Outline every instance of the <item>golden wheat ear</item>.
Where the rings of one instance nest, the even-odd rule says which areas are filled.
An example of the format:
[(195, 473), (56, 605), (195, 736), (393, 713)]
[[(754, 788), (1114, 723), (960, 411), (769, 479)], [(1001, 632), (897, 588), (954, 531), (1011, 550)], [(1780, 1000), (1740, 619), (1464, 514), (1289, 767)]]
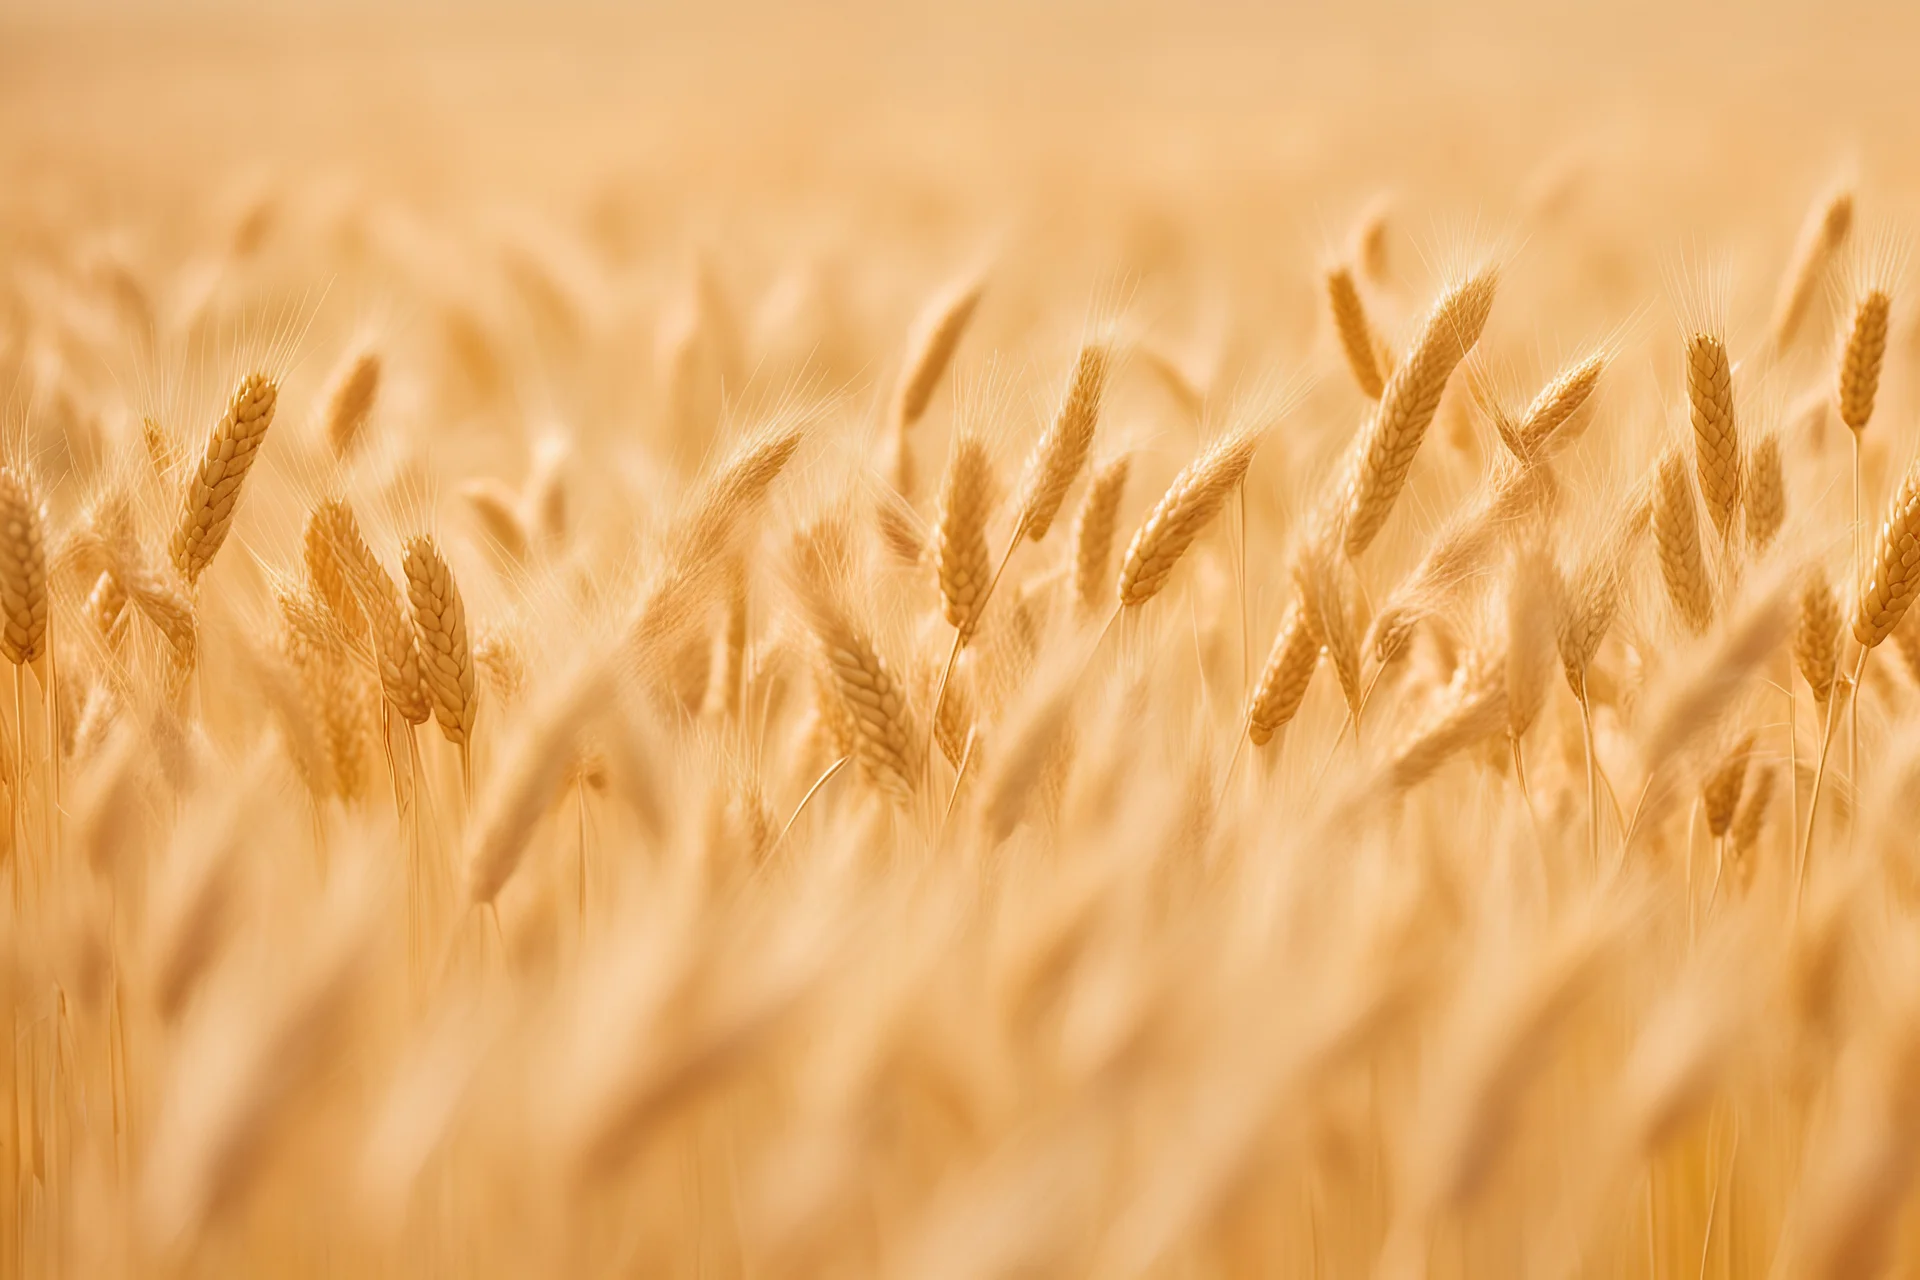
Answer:
[(894, 396), (892, 422), (899, 429), (912, 428), (924, 414), (973, 317), (985, 289), (984, 278), (976, 276), (959, 279), (929, 301), (909, 335), (908, 352)]
[(224, 415), (212, 430), (183, 492), (179, 515), (169, 546), (174, 565), (190, 587), (196, 583), (227, 537), (243, 484), (274, 417), (278, 396), (278, 383), (263, 374), (252, 374), (243, 379), (230, 399)]
[(1444, 293), (1428, 314), (1411, 348), (1383, 389), (1379, 404), (1361, 437), (1351, 461), (1340, 521), (1348, 556), (1357, 558), (1367, 550), (1391, 513), (1453, 371), (1477, 343), (1491, 313), (1499, 276), (1490, 267)]
[(1136, 607), (1156, 596), (1196, 538), (1225, 505), (1228, 497), (1244, 478), (1264, 433), (1255, 429), (1242, 429), (1227, 433), (1183, 469), (1137, 531), (1123, 558), (1117, 590), (1122, 607)]

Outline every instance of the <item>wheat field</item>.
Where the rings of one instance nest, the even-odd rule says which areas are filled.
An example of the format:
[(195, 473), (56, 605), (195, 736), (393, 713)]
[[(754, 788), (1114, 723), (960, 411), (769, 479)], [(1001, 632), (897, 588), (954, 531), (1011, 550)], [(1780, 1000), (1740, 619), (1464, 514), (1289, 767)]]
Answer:
[(1920, 612), (1920, 315), (1909, 253), (1920, 210), (1907, 79), (1920, 21), (1894, 4), (1627, 4), (1552, 12), (1503, 0), (1267, 14), (1226, 4), (526, 6), (19, 4), (0, 10), (0, 655), (0, 1026), (0, 1274), (24, 1276), (1845, 1277), (1920, 1273)]

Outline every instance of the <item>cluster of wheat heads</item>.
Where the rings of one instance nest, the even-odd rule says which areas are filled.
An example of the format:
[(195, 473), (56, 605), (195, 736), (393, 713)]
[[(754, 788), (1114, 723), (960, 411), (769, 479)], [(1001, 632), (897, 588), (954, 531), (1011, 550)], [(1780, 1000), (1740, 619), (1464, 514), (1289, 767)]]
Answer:
[[(1771, 308), (1716, 282), (1547, 359), (1553, 244), (1419, 277), (1379, 207), (1314, 276), (1310, 346), (1250, 324), (1208, 350), (1106, 298), (1054, 297), (999, 258), (922, 265), (889, 291), (835, 295), (828, 268), (778, 281), (754, 313), (722, 248), (622, 275), (566, 230), (445, 242), (446, 271), (418, 267), (423, 241), (378, 222), (349, 245), (266, 196), (197, 230), (186, 262), (14, 236), (30, 266), (0, 283), (0, 384), (19, 388), (0, 480), (0, 646), (15, 679), (0, 703), (3, 824), (0, 1241), (6, 1274), (703, 1275), (1866, 1275), (1913, 1251), (1906, 1207), (1920, 1122), (1920, 875), (1909, 824), (1920, 795), (1920, 471), (1905, 466), (1912, 357), (1897, 254), (1858, 232), (1846, 192), (1817, 200)], [(407, 324), (339, 320), (302, 282), (336, 256), (406, 299)]]

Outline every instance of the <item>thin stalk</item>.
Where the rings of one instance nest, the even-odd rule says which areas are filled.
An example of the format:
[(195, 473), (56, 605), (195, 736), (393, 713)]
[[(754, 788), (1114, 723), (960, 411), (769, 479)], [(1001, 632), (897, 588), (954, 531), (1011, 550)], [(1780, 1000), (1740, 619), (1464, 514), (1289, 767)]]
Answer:
[(1585, 687), (1585, 673), (1583, 669), (1581, 680), (1581, 690), (1578, 700), (1582, 715), (1582, 723), (1587, 795), (1589, 811), (1589, 839), (1590, 869), (1598, 873), (1599, 834), (1597, 800), (1595, 744), (1590, 702)]
[(1790, 802), (1791, 831), (1798, 832), (1800, 828), (1798, 782), (1797, 738), (1797, 699), (1793, 686), (1793, 661), (1791, 653), (1783, 655), (1787, 668), (1787, 678), (1782, 687), (1787, 701), (1786, 729), (1788, 738), (1789, 769), (1788, 790)]
[[(1856, 432), (1849, 432), (1852, 439), (1853, 542), (1853, 582), (1858, 583), (1863, 579), (1864, 545), (1862, 465), (1860, 435)], [(1850, 789), (1858, 795), (1857, 774), (1859, 758), (1858, 711), (1860, 692), (1857, 681), (1850, 691), (1848, 709), (1849, 735), (1847, 777)], [(1849, 852), (1853, 849), (1856, 823), (1848, 822)]]
[(851, 755), (840, 757), (829, 766), (810, 787), (801, 800), (771, 847), (777, 848), (783, 841), (816, 793), (852, 759)]
[(575, 782), (577, 826), (577, 858), (576, 871), (577, 923), (584, 936), (587, 890), (586, 816), (585, 785), (584, 778)]
[(954, 784), (943, 814), (940, 829), (942, 834), (953, 812), (961, 786), (973, 757), (977, 728), (970, 725), (961, 760), (957, 766)]
[[(1835, 727), (1835, 700), (1829, 698), (1823, 740), (1809, 801), (1808, 814), (1799, 866), (1796, 873), (1795, 914), (1797, 918), (1806, 880), (1823, 778)], [(1856, 698), (1859, 682), (1870, 650), (1863, 646), (1852, 677)]]
[(1235, 491), (1238, 514), (1237, 574), (1239, 595), (1242, 680), (1241, 691), (1243, 698), (1251, 686), (1250, 626), (1249, 622), (1246, 545), (1247, 541), (1247, 503), (1245, 486), (1241, 485)]

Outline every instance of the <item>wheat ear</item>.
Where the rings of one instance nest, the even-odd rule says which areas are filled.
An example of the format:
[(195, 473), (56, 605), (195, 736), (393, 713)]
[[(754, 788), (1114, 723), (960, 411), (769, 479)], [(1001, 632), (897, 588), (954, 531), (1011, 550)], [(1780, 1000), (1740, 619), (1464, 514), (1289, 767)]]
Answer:
[(1091, 613), (1104, 604), (1119, 508), (1130, 470), (1130, 456), (1122, 453), (1095, 470), (1074, 524), (1073, 535), (1074, 554), (1073, 579), (1075, 597), (1083, 611)]
[(1731, 367), (1724, 343), (1716, 336), (1696, 332), (1686, 344), (1686, 381), (1700, 489), (1710, 517), (1724, 541), (1729, 536), (1741, 497), (1742, 460), (1735, 422)]
[(1877, 646), (1898, 627), (1920, 586), (1920, 460), (1916, 460), (1909, 468), (1883, 522), (1865, 580), (1861, 583), (1852, 630), (1856, 640), (1867, 650)]
[(34, 484), (29, 474), (13, 466), (0, 467), (0, 625), (0, 651), (12, 664), (21, 665), (36, 663), (46, 649), (49, 605), (44, 512)]
[(1782, 459), (1778, 434), (1769, 431), (1755, 443), (1748, 460), (1743, 506), (1747, 540), (1756, 553), (1762, 554), (1769, 549), (1785, 522), (1786, 502)]
[(558, 792), (574, 760), (584, 720), (609, 693), (611, 684), (603, 664), (591, 660), (564, 676), (534, 709), (530, 723), (511, 737), (509, 754), (481, 791), (483, 799), (469, 837), (464, 877), (465, 899), (471, 905), (491, 904), (519, 866), (534, 830)]
[(1815, 294), (1831, 263), (1845, 242), (1853, 222), (1853, 198), (1850, 192), (1842, 191), (1833, 194), (1811, 210), (1782, 283), (1772, 322), (1773, 339), (1776, 349), (1785, 350), (1793, 341)]
[(409, 539), (403, 549), (403, 568), (424, 681), (433, 714), (445, 738), (464, 749), (470, 742), (477, 706), (473, 668), (462, 596), (451, 570), (431, 536), (423, 535)]
[(993, 569), (985, 531), (995, 500), (996, 481), (991, 456), (985, 442), (975, 433), (963, 430), (957, 436), (942, 481), (934, 543), (934, 563), (946, 621), (955, 628), (961, 644), (975, 631), (984, 610)]
[(1663, 580), (1673, 608), (1695, 635), (1704, 634), (1713, 622), (1713, 597), (1699, 534), (1693, 491), (1683, 458), (1677, 451), (1668, 453), (1659, 466), (1652, 511), (1652, 528)]
[(1486, 270), (1447, 292), (1433, 307), (1405, 359), (1385, 385), (1381, 399), (1356, 448), (1350, 466), (1341, 521), (1347, 553), (1356, 558), (1367, 549), (1390, 514), (1453, 371), (1477, 341), (1491, 311), (1497, 284), (1495, 271)]
[(421, 674), (420, 656), (413, 629), (402, 605), (399, 588), (362, 538), (353, 510), (342, 500), (327, 499), (315, 511), (314, 518), (352, 596), (368, 620), (376, 666), (387, 702), (410, 724), (422, 724), (433, 714)]
[(1133, 537), (1124, 556), (1118, 583), (1118, 594), (1122, 608), (1137, 607), (1159, 593), (1177, 563), (1243, 479), (1262, 437), (1257, 430), (1239, 430), (1223, 436), (1180, 472)]
[(818, 593), (809, 600), (809, 615), (820, 643), (833, 698), (845, 716), (843, 732), (851, 730), (851, 752), (867, 780), (902, 804), (912, 797), (918, 772), (915, 753), (917, 740), (903, 689), (867, 634), (835, 602)]
[(948, 366), (976, 310), (984, 289), (984, 281), (969, 277), (934, 298), (917, 321), (910, 336), (907, 360), (895, 392), (893, 422), (900, 430), (913, 426), (924, 414), (942, 376)]
[(99, 573), (83, 607), (84, 614), (96, 632), (110, 648), (117, 648), (126, 631), (128, 595), (111, 570), (107, 569)]
[(1298, 712), (1320, 658), (1322, 646), (1306, 622), (1301, 608), (1296, 605), (1289, 612), (1275, 640), (1266, 663), (1252, 693), (1247, 714), (1249, 739), (1255, 747), (1266, 745)]
[(273, 418), (277, 400), (277, 384), (265, 375), (253, 374), (244, 378), (230, 399), (226, 411), (209, 436), (202, 455), (184, 490), (179, 518), (170, 543), (171, 561), (190, 587), (194, 585), (227, 537), (244, 481)]
[(1296, 563), (1294, 577), (1305, 625), (1320, 643), (1336, 676), (1350, 715), (1357, 719), (1360, 695), (1359, 670), (1360, 646), (1353, 620), (1355, 592), (1350, 588), (1347, 575), (1352, 571), (1331, 538), (1315, 537), (1306, 542)]
[(1739, 737), (1704, 779), (1702, 785), (1703, 808), (1709, 831), (1716, 840), (1726, 835), (1733, 824), (1744, 785), (1749, 760), (1756, 736), (1751, 730)]
[(1865, 430), (1872, 417), (1887, 344), (1891, 301), (1886, 291), (1876, 288), (1865, 293), (1856, 304), (1851, 326), (1841, 359), (1838, 376), (1838, 407), (1843, 422), (1856, 434)]
[(1349, 368), (1359, 389), (1370, 399), (1379, 401), (1384, 387), (1377, 342), (1351, 270), (1343, 264), (1329, 269), (1324, 280), (1336, 333)]
[(1589, 400), (1606, 368), (1607, 360), (1605, 353), (1595, 353), (1577, 362), (1560, 373), (1542, 389), (1521, 416), (1515, 435), (1518, 445), (1517, 452), (1524, 461), (1541, 457), (1562, 441), (1561, 432)]
[(1086, 464), (1093, 443), (1111, 359), (1109, 349), (1104, 342), (1090, 342), (1081, 349), (1061, 409), (1036, 444), (1024, 468), (1016, 512), (1016, 534), (1041, 542), (1050, 530), (1068, 490)]
[(374, 352), (360, 352), (339, 375), (328, 397), (325, 421), (327, 441), (336, 459), (346, 459), (353, 453), (360, 440), (378, 394), (382, 371), (381, 358)]
[(1842, 621), (1839, 606), (1825, 572), (1816, 565), (1809, 568), (1803, 576), (1797, 598), (1797, 617), (1792, 647), (1794, 661), (1818, 704), (1824, 707), (1831, 695), (1836, 674), (1839, 639)]

